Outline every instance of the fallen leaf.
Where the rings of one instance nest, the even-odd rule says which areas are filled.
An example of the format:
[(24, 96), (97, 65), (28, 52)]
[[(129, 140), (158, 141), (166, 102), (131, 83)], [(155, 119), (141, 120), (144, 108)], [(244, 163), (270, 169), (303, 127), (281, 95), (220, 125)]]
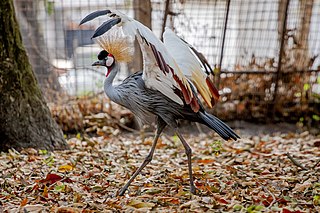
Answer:
[(179, 198), (171, 197), (158, 197), (158, 200), (164, 202), (164, 203), (168, 203), (177, 205), (181, 203), (180, 202)]
[(316, 147), (320, 147), (320, 140), (316, 140), (315, 142), (314, 140), (314, 146)]
[(21, 201), (20, 206), (22, 207), (26, 205), (27, 205), (28, 201), (28, 200), (29, 199), (25, 198)]
[(308, 182), (306, 182), (302, 184), (297, 183), (299, 184), (296, 184), (296, 185), (293, 190), (294, 191), (299, 192), (303, 192), (308, 188), (312, 186), (312, 183)]
[(96, 185), (92, 187), (90, 191), (93, 192), (98, 192), (103, 190), (104, 188), (103, 187), (99, 185)]
[(82, 212), (81, 209), (70, 207), (59, 207), (56, 211), (56, 213), (78, 213)]
[(292, 210), (285, 208), (283, 208), (282, 211), (282, 213), (304, 213), (302, 211), (298, 210)]
[(152, 195), (161, 193), (163, 190), (164, 189), (156, 188), (152, 188), (148, 189), (144, 192), (147, 194), (148, 194)]
[(39, 180), (38, 182), (41, 183), (45, 183), (43, 184), (49, 183), (51, 185), (58, 181), (62, 180), (63, 178), (61, 176), (54, 174), (47, 174), (46, 178), (44, 179)]
[(218, 195), (214, 194), (213, 196), (215, 200), (221, 204), (229, 204), (229, 202), (224, 198)]
[(58, 171), (60, 172), (64, 172), (73, 170), (74, 167), (70, 165), (61, 165), (60, 167), (59, 165)]
[(208, 159), (210, 158), (206, 159), (201, 159), (197, 160), (197, 163), (201, 164), (199, 163), (206, 164), (210, 164), (214, 162), (216, 160), (212, 159)]
[(197, 200), (191, 200), (187, 202), (182, 204), (179, 208), (180, 208), (180, 210), (188, 209), (192, 209), (196, 206), (199, 206), (199, 204)]
[(138, 209), (141, 208), (146, 208), (150, 209), (156, 205), (154, 203), (144, 202), (140, 200), (134, 199), (132, 200), (126, 205), (131, 206)]
[(45, 208), (44, 206), (40, 205), (27, 205), (21, 208), (24, 210), (21, 212), (42, 212)]
[(43, 197), (48, 198), (48, 187), (46, 186), (44, 186), (44, 189), (42, 195)]

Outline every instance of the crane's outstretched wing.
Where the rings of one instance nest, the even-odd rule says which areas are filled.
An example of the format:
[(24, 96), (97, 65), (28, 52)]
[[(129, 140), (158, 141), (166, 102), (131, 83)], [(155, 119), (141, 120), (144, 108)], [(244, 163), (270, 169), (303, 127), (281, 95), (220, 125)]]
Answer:
[(209, 75), (214, 73), (211, 68), (204, 56), (200, 53), (193, 47), (185, 41), (179, 37), (170, 29), (166, 28), (163, 36), (164, 40), (164, 44), (167, 48), (168, 51), (175, 60), (178, 65), (185, 76), (194, 84), (204, 100), (210, 108), (214, 105), (216, 101), (220, 97), (218, 91), (211, 80)]
[[(175, 60), (170, 54), (162, 42), (155, 36), (151, 30), (139, 22), (118, 11), (103, 10), (94, 12), (85, 17), (79, 24), (82, 24), (102, 15), (107, 15), (111, 18), (98, 27), (92, 37), (100, 44), (100, 46), (110, 53), (114, 55), (116, 60), (119, 60), (115, 54), (119, 52), (119, 49), (123, 49), (129, 45), (123, 45), (123, 41), (117, 41), (116, 37), (121, 37), (119, 33), (112, 32), (116, 29), (117, 32), (121, 31), (124, 35), (133, 37), (136, 36), (141, 48), (143, 56), (143, 64), (144, 68), (143, 73), (143, 78), (147, 87), (159, 91), (166, 96), (177, 103), (182, 105), (185, 103), (190, 105), (194, 112), (197, 112), (200, 108), (197, 96), (192, 85), (184, 75)], [(123, 35), (121, 39), (123, 40)]]

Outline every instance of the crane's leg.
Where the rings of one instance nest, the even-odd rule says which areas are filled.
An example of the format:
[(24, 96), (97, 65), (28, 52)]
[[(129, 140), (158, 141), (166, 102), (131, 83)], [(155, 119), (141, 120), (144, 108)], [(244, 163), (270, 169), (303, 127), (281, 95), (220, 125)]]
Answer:
[(188, 161), (189, 178), (190, 182), (190, 191), (192, 194), (196, 194), (196, 186), (195, 188), (192, 172), (192, 164), (191, 160), (192, 150), (188, 143), (187, 143), (178, 130), (178, 127), (176, 130), (176, 133), (183, 145), (184, 146)]
[(135, 172), (129, 180), (125, 185), (119, 192), (119, 193), (120, 196), (124, 195), (125, 192), (131, 183), (135, 178), (147, 164), (151, 162), (156, 146), (158, 139), (163, 130), (167, 124), (159, 117), (158, 116), (157, 124), (157, 128), (155, 137), (153, 141), (151, 149), (150, 149), (149, 153), (142, 164), (141, 165)]

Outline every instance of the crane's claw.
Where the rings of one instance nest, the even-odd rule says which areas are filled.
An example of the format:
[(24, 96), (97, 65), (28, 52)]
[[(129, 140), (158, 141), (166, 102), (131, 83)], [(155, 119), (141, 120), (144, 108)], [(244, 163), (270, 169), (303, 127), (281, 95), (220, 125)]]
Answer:
[(95, 38), (102, 35), (103, 34), (113, 27), (115, 25), (119, 23), (120, 21), (121, 23), (121, 18), (114, 18), (112, 19), (111, 19), (105, 22), (100, 26), (97, 28), (93, 36), (91, 37), (94, 38)]
[(111, 13), (111, 11), (107, 9), (108, 10), (102, 10), (96, 11), (92, 13), (91, 13), (81, 20), (80, 24), (78, 25), (81, 25), (96, 18), (97, 17)]

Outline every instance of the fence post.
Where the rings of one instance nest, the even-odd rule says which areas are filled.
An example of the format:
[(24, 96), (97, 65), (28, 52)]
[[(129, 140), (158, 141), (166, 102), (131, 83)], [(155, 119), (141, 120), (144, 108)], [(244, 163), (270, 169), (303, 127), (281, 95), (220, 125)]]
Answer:
[[(278, 88), (279, 80), (281, 76), (282, 61), (282, 57), (284, 52), (284, 37), (285, 39), (287, 21), (288, 9), (290, 0), (286, 0), (285, 4), (284, 13), (285, 13), (282, 22), (282, 28), (280, 38), (280, 47), (278, 61), (278, 65), (276, 73), (275, 86), (273, 98), (272, 103), (272, 118), (274, 119), (275, 117), (276, 103), (278, 95), (277, 96), (278, 90)], [(279, 21), (278, 23), (280, 23)]]
[(229, 12), (230, 4), (231, 0), (227, 0), (227, 4), (225, 20), (222, 39), (222, 44), (220, 54), (219, 65), (218, 70), (219, 70), (217, 78), (217, 82), (216, 84), (218, 89), (219, 89), (220, 79), (221, 70), (223, 58), (224, 52), (225, 39), (227, 27), (228, 21)]

